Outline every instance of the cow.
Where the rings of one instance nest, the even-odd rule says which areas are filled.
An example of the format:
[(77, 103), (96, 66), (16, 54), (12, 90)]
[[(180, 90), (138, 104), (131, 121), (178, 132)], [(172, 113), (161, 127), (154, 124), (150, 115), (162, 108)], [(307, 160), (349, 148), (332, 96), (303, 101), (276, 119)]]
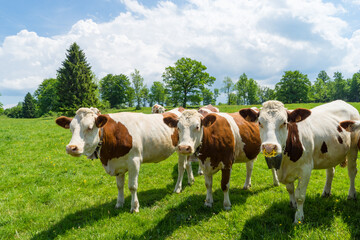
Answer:
[(219, 109), (218, 108), (213, 106), (210, 104), (205, 106), (204, 106), (198, 109), (198, 112), (204, 116), (205, 116), (210, 113), (215, 112), (219, 112)]
[[(348, 173), (350, 180), (350, 186), (348, 194), (348, 199), (355, 198), (356, 194), (354, 182), (357, 170), (356, 165), (358, 135), (342, 130), (338, 123), (345, 120), (356, 120), (360, 119), (360, 115), (355, 108), (341, 100), (337, 100), (329, 103), (318, 106), (310, 110), (299, 108), (289, 112), (280, 101), (268, 101), (264, 103), (262, 109), (258, 112), (248, 109), (244, 109), (240, 110), (240, 114), (249, 122), (257, 122), (260, 128), (261, 148), (265, 156), (272, 158), (281, 160), (280, 167), (277, 172), (280, 183), (285, 184), (290, 197), (290, 206), (296, 208), (294, 223), (298, 223), (304, 220), (303, 206), (305, 201), (306, 189), (310, 179), (310, 174), (313, 169), (326, 169), (326, 182), (323, 190), (322, 197), (328, 197), (331, 193), (331, 186), (335, 170), (334, 166), (348, 162)], [(298, 186), (294, 192), (294, 181), (298, 179)]]
[(156, 104), (152, 107), (152, 111), (153, 115), (155, 113), (165, 113), (166, 109), (162, 106), (158, 104)]
[[(169, 127), (163, 122), (163, 118), (171, 116), (176, 117), (175, 113), (153, 114), (132, 113), (128, 112), (101, 115), (96, 109), (80, 108), (76, 113), (74, 118), (65, 117), (63, 116), (56, 119), (56, 123), (60, 126), (66, 129), (70, 129), (72, 133), (72, 137), (69, 143), (66, 147), (66, 152), (71, 155), (76, 157), (84, 155), (91, 159), (99, 158), (106, 172), (112, 176), (116, 176), (118, 193), (116, 208), (122, 207), (124, 203), (124, 181), (125, 173), (128, 172), (129, 176), (128, 186), (131, 193), (131, 212), (139, 212), (139, 202), (137, 196), (138, 180), (140, 165), (142, 163), (156, 163), (164, 160), (174, 153), (178, 143), (178, 135), (177, 131)], [(184, 165), (188, 162), (185, 156), (179, 155), (179, 178), (175, 187), (175, 192), (180, 192), (184, 169), (187, 168), (188, 175), (193, 178), (192, 170)]]
[(222, 173), (221, 187), (224, 194), (224, 200), (223, 205), (226, 210), (231, 209), (231, 204), (229, 196), (229, 190), (230, 176), (233, 163), (241, 162), (245, 162), (247, 171), (244, 189), (249, 189), (251, 185), (251, 175), (254, 161), (259, 153), (261, 144), (258, 126), (254, 123), (249, 123), (240, 116), (238, 112), (234, 113), (208, 113), (205, 118), (195, 110), (185, 110), (179, 118), (172, 116), (165, 117), (164, 122), (171, 127), (175, 128), (179, 136), (179, 143), (176, 150), (181, 155), (190, 156), (194, 154), (200, 159), (200, 165), (204, 172), (207, 193), (205, 202), (205, 206), (212, 207), (213, 202), (212, 189), (212, 176), (221, 169)]

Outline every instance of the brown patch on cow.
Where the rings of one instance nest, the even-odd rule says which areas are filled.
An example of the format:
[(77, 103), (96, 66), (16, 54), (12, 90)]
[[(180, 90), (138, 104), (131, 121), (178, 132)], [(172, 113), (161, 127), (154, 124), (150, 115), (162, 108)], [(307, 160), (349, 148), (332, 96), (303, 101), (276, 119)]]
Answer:
[(208, 105), (201, 107), (209, 110), (213, 112), (219, 112), (217, 108), (214, 107), (210, 104)]
[(340, 126), (346, 130), (346, 131), (351, 132), (352, 130), (352, 125), (356, 122), (349, 120), (345, 121), (340, 122)]
[(208, 127), (203, 126), (203, 135), (202, 144), (200, 150), (199, 159), (204, 163), (207, 158), (210, 158), (211, 166), (215, 169), (222, 161), (225, 169), (230, 169), (234, 161), (234, 157), (235, 141), (230, 125), (224, 117), (214, 114), (213, 116), (217, 119)]
[(343, 131), (340, 125), (337, 126), (337, 131), (340, 133)]
[(288, 122), (299, 122), (304, 120), (309, 116), (311, 115), (311, 111), (307, 109), (302, 108), (298, 108), (294, 110), (290, 112), (291, 111), (287, 111), (288, 117)]
[(112, 118), (108, 117), (107, 124), (103, 128), (103, 142), (100, 153), (100, 158), (103, 165), (107, 166), (108, 161), (114, 158), (118, 158), (123, 156), (127, 154), (131, 150), (132, 146), (132, 137), (129, 133), (126, 127), (120, 122), (115, 122)]
[(343, 138), (342, 140), (341, 136), (337, 136), (339, 137), (337, 138), (339, 143), (342, 144), (343, 144)]
[(72, 120), (73, 119), (68, 117), (62, 116), (60, 117), (55, 120), (56, 124), (66, 129), (69, 129), (70, 128), (70, 124)]
[(178, 129), (177, 128), (178, 118), (176, 114), (169, 112), (167, 112), (162, 114), (163, 116), (163, 120), (165, 124), (172, 128), (175, 128), (173, 134), (171, 135), (172, 143), (172, 144), (174, 147), (178, 145), (179, 139)]
[(222, 172), (221, 187), (223, 191), (229, 190), (228, 189), (228, 184), (230, 180), (230, 178), (231, 168), (224, 168), (223, 170), (222, 168)]
[(245, 108), (247, 109), (243, 109), (239, 110), (240, 115), (247, 121), (250, 122), (254, 122), (258, 119), (259, 115), (259, 112), (254, 110), (250, 108)]
[(301, 142), (300, 142), (298, 129), (297, 124), (292, 122), (293, 123), (288, 123), (288, 134), (286, 142), (286, 146), (284, 152), (284, 154), (287, 154), (290, 158), (291, 161), (295, 162), (299, 160), (303, 153), (303, 147)]
[(184, 110), (185, 112), (185, 108), (184, 108), (180, 106), (178, 109), (178, 111), (182, 113)]
[(323, 154), (328, 152), (327, 146), (325, 142), (324, 141), (321, 147), (321, 151)]
[(238, 112), (234, 113), (230, 113), (229, 115), (232, 116), (236, 123), (239, 128), (239, 132), (242, 140), (244, 144), (244, 148), (243, 150), (247, 158), (250, 160), (254, 159), (259, 153), (260, 151), (261, 141), (259, 131), (259, 127), (257, 123), (246, 121), (243, 117), (242, 118)]
[(205, 117), (206, 116), (210, 113), (202, 109), (199, 109), (198, 112), (199, 113), (203, 116)]

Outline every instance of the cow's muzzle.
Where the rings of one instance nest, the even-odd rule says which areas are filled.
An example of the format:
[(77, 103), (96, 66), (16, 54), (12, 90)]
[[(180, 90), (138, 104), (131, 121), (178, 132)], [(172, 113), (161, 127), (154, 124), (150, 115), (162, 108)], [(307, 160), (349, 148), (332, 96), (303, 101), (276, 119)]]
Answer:
[(193, 150), (191, 146), (187, 145), (179, 145), (177, 148), (178, 153), (188, 155), (193, 154)]
[(80, 152), (78, 147), (75, 145), (69, 145), (67, 146), (66, 147), (66, 152), (71, 155), (74, 156), (78, 157), (81, 156), (81, 152)]

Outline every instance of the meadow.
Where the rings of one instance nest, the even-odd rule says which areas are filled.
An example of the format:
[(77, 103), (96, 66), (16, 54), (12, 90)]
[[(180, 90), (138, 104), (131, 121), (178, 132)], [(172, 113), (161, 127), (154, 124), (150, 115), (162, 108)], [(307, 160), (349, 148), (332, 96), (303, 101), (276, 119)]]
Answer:
[[(203, 176), (197, 175), (197, 163), (193, 164), (195, 183), (191, 186), (187, 186), (187, 176), (184, 177), (183, 190), (179, 195), (172, 192), (177, 178), (177, 157), (176, 153), (166, 160), (156, 164), (143, 164), (140, 170), (138, 196), (140, 203), (140, 212), (133, 214), (129, 213), (131, 196), (129, 190), (125, 186), (125, 203), (122, 209), (114, 209), (117, 196), (116, 179), (105, 173), (99, 160), (88, 160), (84, 156), (76, 158), (66, 154), (65, 147), (71, 137), (70, 131), (61, 128), (56, 125), (53, 118), (25, 119), (10, 119), (2, 116), (0, 130), (0, 239), (360, 239), (360, 203), (355, 200), (347, 200), (349, 184), (347, 169), (337, 166), (332, 189), (332, 196), (325, 198), (320, 197), (325, 183), (325, 170), (313, 171), (307, 191), (306, 201), (304, 207), (305, 221), (298, 225), (292, 225), (295, 210), (290, 208), (288, 194), (284, 185), (273, 187), (271, 171), (267, 168), (264, 157), (260, 154), (254, 165), (251, 190), (242, 190), (246, 174), (245, 164), (234, 164), (230, 184), (230, 197), (233, 210), (227, 211), (223, 210), (223, 195), (220, 185), (221, 172), (216, 174), (213, 181), (214, 201), (213, 208), (204, 207), (206, 190)], [(227, 112), (237, 111), (244, 106), (233, 106), (221, 105), (219, 110)], [(311, 108), (318, 104), (294, 104), (286, 106), (290, 109), (300, 107)], [(356, 180), (356, 188), (360, 192), (359, 175)], [(360, 111), (360, 103), (353, 103), (355, 107)], [(141, 111), (149, 113), (151, 108), (145, 108)]]

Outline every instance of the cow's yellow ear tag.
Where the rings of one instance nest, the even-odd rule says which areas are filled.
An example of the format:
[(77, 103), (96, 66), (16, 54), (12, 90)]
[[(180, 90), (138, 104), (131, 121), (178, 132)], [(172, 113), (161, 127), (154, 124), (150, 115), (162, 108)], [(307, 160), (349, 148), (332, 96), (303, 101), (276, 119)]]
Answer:
[(273, 149), (271, 153), (267, 153), (265, 149), (263, 151), (264, 156), (267, 157), (275, 157), (277, 154), (275, 150)]

